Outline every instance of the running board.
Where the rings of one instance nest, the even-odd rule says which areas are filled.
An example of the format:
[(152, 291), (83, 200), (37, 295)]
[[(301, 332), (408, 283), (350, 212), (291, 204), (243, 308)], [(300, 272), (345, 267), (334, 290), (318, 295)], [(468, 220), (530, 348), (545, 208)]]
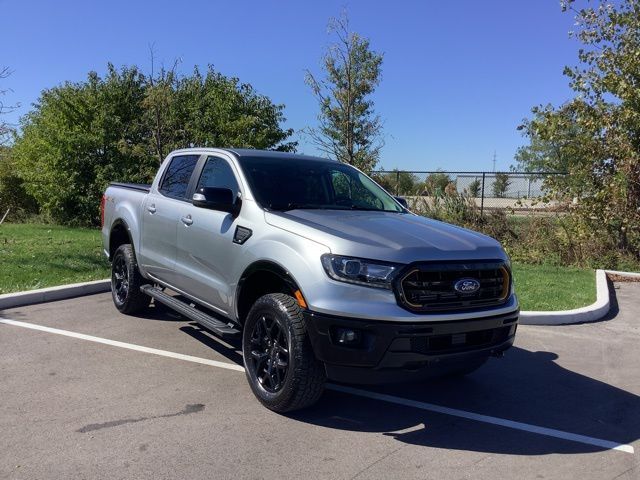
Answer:
[(166, 293), (160, 289), (151, 285), (144, 285), (139, 288), (142, 292), (150, 296), (156, 301), (161, 303), (173, 310), (205, 327), (222, 338), (233, 337), (238, 335), (240, 331), (232, 326), (205, 313), (178, 299)]

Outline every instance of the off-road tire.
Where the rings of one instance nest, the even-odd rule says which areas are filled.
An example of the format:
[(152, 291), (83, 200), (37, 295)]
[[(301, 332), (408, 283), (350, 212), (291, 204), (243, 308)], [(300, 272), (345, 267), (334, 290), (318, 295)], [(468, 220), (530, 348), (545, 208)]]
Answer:
[[(286, 294), (277, 293), (264, 295), (255, 302), (247, 316), (243, 331), (243, 339), (242, 346), (246, 375), (251, 388), (258, 400), (268, 409), (281, 413), (302, 409), (316, 403), (323, 393), (326, 378), (323, 364), (316, 359), (307, 333), (301, 309), (294, 298)], [(259, 380), (256, 368), (256, 355), (252, 354), (261, 349), (256, 346), (254, 334), (263, 318), (270, 318), (279, 323), (274, 328), (281, 328), (280, 333), (288, 340), (288, 366), (279, 390), (275, 391), (268, 391), (264, 383)]]
[[(147, 283), (139, 272), (132, 246), (129, 244), (122, 244), (116, 251), (113, 256), (112, 263), (111, 288), (113, 301), (116, 307), (121, 313), (132, 314), (139, 312), (147, 308), (152, 298), (141, 292), (140, 288), (143, 284)], [(126, 292), (122, 287), (122, 281), (126, 282)]]

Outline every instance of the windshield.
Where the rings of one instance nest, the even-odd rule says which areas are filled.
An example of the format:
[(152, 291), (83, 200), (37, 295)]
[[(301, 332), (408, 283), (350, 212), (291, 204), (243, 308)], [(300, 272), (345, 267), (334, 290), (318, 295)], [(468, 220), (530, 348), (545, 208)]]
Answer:
[(318, 209), (367, 210), (376, 211), (403, 212), (402, 207), (388, 194), (374, 182), (354, 168), (345, 164), (329, 161), (290, 158), (280, 159), (253, 157), (240, 157), (240, 163), (256, 200), (261, 206), (273, 210)]

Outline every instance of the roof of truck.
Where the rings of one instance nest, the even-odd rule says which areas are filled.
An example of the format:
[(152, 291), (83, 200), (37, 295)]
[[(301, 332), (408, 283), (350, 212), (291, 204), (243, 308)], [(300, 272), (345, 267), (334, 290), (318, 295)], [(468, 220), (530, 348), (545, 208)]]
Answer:
[(252, 158), (279, 159), (283, 160), (290, 159), (329, 162), (337, 162), (337, 160), (315, 156), (306, 155), (293, 153), (268, 150), (229, 148), (193, 147), (173, 151), (172, 155), (179, 153), (182, 154), (187, 154), (195, 152), (209, 152), (213, 153), (223, 151), (231, 153), (240, 159), (245, 158)]
[(221, 149), (232, 153), (239, 157), (253, 157), (278, 158), (283, 159), (290, 158), (327, 161), (336, 161), (331, 159), (322, 157), (299, 154), (289, 152), (285, 152), (266, 150), (249, 149), (227, 148)]

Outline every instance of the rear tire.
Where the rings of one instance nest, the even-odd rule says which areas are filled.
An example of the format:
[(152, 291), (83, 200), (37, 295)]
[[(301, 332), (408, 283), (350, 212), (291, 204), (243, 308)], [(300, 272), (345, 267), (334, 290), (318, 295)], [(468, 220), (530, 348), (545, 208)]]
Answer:
[(285, 294), (269, 294), (261, 297), (254, 303), (248, 315), (244, 326), (242, 347), (246, 376), (253, 392), (259, 401), (270, 410), (282, 413), (301, 409), (316, 403), (322, 394), (326, 378), (322, 363), (316, 359), (311, 346), (300, 307), (294, 298)]
[(113, 256), (112, 265), (111, 288), (113, 301), (116, 307), (121, 313), (130, 314), (139, 312), (147, 308), (152, 298), (141, 292), (140, 288), (143, 284), (147, 283), (138, 270), (137, 264), (131, 244), (122, 244), (116, 251)]

